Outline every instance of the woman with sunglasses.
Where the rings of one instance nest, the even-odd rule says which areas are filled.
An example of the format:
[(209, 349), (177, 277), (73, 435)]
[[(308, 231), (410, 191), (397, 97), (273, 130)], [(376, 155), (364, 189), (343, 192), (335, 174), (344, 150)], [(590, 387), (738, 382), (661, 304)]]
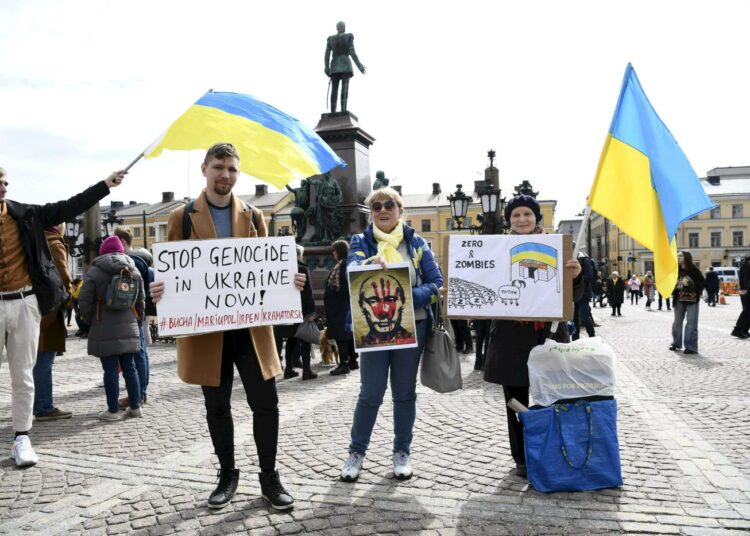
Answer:
[(369, 206), (371, 222), (363, 233), (352, 237), (348, 265), (379, 264), (386, 270), (389, 263), (409, 262), (418, 343), (418, 347), (362, 353), (360, 360), (361, 387), (354, 414), (348, 458), (341, 472), (341, 480), (353, 482), (358, 479), (390, 374), (393, 405), (394, 435), (393, 452), (393, 472), (396, 479), (409, 479), (412, 475), (410, 452), (416, 415), (416, 380), (419, 363), (425, 341), (432, 328), (431, 301), (442, 285), (442, 274), (427, 243), (401, 220), (404, 212), (402, 198), (396, 190), (386, 187), (372, 192), (364, 202)]

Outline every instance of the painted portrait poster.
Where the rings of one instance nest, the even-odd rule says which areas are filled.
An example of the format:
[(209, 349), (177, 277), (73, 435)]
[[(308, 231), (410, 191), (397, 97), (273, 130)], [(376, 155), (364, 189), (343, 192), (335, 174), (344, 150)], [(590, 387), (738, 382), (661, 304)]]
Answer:
[(408, 265), (406, 262), (389, 264), (386, 272), (378, 265), (350, 266), (348, 270), (355, 349), (359, 352), (379, 351), (413, 347), (417, 347), (416, 327)]

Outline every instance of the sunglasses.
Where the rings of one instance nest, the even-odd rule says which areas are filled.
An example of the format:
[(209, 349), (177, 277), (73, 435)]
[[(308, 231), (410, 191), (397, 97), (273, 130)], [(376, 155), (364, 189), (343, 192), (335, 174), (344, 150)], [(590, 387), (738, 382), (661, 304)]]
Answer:
[(385, 203), (377, 202), (372, 203), (371, 208), (372, 212), (379, 212), (384, 209), (387, 210), (392, 210), (396, 207), (396, 203), (392, 200), (388, 200)]

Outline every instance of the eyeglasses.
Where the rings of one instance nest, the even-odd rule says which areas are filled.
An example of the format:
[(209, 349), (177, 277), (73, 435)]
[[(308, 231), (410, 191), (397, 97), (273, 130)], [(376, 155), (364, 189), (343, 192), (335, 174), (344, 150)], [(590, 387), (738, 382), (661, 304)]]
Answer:
[(389, 200), (384, 203), (378, 202), (373, 202), (370, 209), (374, 212), (379, 212), (384, 209), (387, 210), (391, 210), (396, 207), (396, 203), (392, 200)]

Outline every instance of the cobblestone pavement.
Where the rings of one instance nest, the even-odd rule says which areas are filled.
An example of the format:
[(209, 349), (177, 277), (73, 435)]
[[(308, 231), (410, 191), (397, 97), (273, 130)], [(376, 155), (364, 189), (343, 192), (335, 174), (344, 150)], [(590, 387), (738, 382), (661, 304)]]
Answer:
[(749, 533), (750, 529), (750, 343), (728, 336), (740, 309), (738, 297), (730, 297), (728, 305), (711, 308), (700, 305), (700, 355), (690, 356), (668, 351), (672, 314), (625, 304), (622, 318), (611, 318), (608, 309), (593, 309), (601, 325), (597, 332), (617, 349), (619, 423), (624, 487), (596, 492), (540, 494), (514, 474), (507, 444), (502, 389), (486, 383), (472, 370), (473, 358), (464, 360), (464, 390), (442, 396), (420, 387), (413, 453), (416, 476), (407, 482), (393, 481), (390, 464), (392, 432), (391, 402), (384, 403), (360, 482), (351, 485), (337, 480), (346, 452), (353, 409), (358, 389), (358, 376), (331, 377), (321, 364), (319, 379), (278, 381), (282, 419), (278, 463), (282, 478), (297, 501), (291, 513), (273, 513), (260, 497), (249, 411), (238, 387), (233, 394), (238, 462), (242, 475), (239, 491), (231, 505), (217, 512), (206, 509), (206, 498), (215, 485), (216, 467), (206, 427), (200, 388), (182, 384), (176, 376), (174, 345), (158, 344), (151, 347), (151, 383), (144, 418), (111, 424), (95, 419), (105, 405), (99, 361), (86, 355), (84, 341), (70, 339), (70, 351), (55, 363), (55, 404), (75, 413), (71, 420), (35, 423), (31, 436), (41, 460), (37, 466), (19, 471), (8, 456), (12, 437), (8, 367), (0, 368), (0, 432), (6, 455), (0, 459), (0, 533), (5, 534), (294, 534), (358, 535), (365, 534), (565, 534), (654, 533), (700, 535)]

